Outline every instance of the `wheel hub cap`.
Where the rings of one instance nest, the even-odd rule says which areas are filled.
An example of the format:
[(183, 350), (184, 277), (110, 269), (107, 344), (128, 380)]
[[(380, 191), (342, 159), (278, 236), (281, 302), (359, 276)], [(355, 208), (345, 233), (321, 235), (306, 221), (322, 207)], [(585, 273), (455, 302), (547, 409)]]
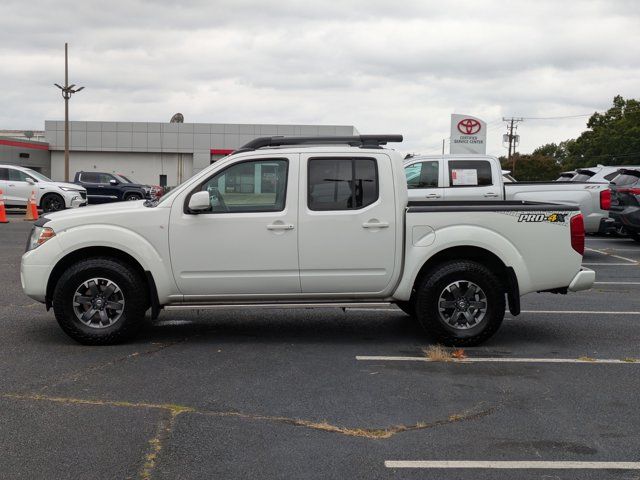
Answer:
[(83, 324), (92, 328), (105, 328), (110, 326), (117, 322), (121, 317), (123, 312), (125, 303), (123, 293), (117, 284), (109, 279), (99, 278), (93, 278), (80, 284), (74, 293), (73, 302), (73, 307), (75, 315)]
[(438, 302), (438, 309), (440, 320), (448, 326), (455, 329), (464, 330), (474, 327), (483, 321), (487, 310), (487, 298), (485, 292), (475, 283), (468, 281), (456, 281), (444, 288), (439, 297)]

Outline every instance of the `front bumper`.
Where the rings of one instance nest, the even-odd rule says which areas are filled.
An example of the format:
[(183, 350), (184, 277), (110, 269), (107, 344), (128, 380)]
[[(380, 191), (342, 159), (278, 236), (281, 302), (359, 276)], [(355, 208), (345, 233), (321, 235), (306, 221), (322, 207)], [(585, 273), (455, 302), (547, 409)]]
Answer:
[(595, 271), (583, 267), (575, 276), (571, 282), (568, 288), (569, 291), (574, 292), (591, 289), (595, 281)]

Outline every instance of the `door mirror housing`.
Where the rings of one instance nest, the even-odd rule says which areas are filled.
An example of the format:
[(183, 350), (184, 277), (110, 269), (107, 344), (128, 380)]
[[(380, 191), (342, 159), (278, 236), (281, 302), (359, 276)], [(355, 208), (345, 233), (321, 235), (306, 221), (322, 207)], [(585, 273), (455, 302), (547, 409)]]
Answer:
[(189, 210), (196, 212), (202, 212), (210, 209), (211, 207), (209, 192), (205, 191), (200, 191), (193, 194), (190, 198), (188, 205)]
[(112, 185), (118, 185), (119, 182), (118, 181), (114, 179), (110, 179), (109, 182)]
[(34, 185), (36, 183), (34, 179), (30, 177), (27, 176), (26, 178), (26, 182), (32, 185)]

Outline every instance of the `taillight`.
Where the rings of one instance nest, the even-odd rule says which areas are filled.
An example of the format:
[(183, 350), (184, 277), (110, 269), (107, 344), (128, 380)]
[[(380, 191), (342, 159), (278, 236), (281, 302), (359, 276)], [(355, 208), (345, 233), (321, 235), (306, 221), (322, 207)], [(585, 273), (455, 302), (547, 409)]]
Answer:
[(600, 192), (600, 208), (603, 210), (609, 210), (611, 206), (611, 190), (607, 188), (608, 189), (602, 190)]
[(571, 245), (574, 250), (580, 254), (584, 256), (585, 240), (585, 234), (584, 223), (582, 214), (579, 214), (572, 217), (570, 221), (570, 225)]

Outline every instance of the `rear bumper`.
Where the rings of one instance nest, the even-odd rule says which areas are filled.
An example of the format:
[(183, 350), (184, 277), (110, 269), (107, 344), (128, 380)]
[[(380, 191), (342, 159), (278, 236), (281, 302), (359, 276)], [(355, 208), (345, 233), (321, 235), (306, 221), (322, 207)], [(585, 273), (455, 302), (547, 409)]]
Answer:
[(571, 282), (568, 288), (569, 291), (574, 292), (591, 289), (595, 281), (595, 271), (586, 268), (582, 268), (575, 276)]
[(599, 228), (598, 233), (601, 234), (605, 234), (615, 230), (616, 226), (615, 224), (615, 220), (612, 218), (609, 217), (601, 219)]
[(640, 207), (632, 206), (628, 206), (622, 210), (612, 211), (611, 210), (609, 215), (616, 225), (623, 226), (626, 230), (634, 232), (640, 231)]

